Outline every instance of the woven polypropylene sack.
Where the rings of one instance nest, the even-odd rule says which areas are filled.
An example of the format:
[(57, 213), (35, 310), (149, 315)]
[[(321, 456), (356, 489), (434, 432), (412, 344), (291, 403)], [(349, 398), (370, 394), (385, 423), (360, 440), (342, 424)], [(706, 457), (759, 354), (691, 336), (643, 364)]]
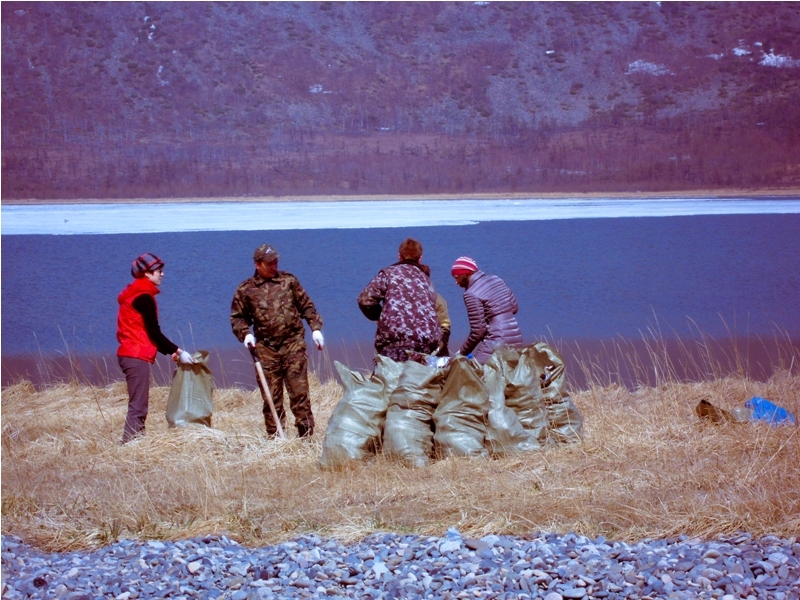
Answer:
[(547, 415), (541, 387), (541, 380), (542, 370), (537, 361), (537, 352), (534, 346), (529, 346), (522, 348), (504, 347), (498, 348), (495, 352), (498, 356), (505, 381), (504, 393), (506, 406), (514, 410), (523, 428), (530, 431), (533, 438), (537, 439), (541, 438), (547, 425)]
[(433, 415), (435, 428), (434, 437), (435, 452), (438, 457), (456, 456), (461, 457), (484, 457), (488, 455), (484, 446), (486, 434), (487, 415), (489, 407), (488, 393), (481, 377), (482, 369), (477, 362), (460, 357), (450, 362), (447, 378), (442, 389), (439, 403)]
[(551, 444), (566, 444), (579, 443), (583, 435), (583, 417), (565, 390), (565, 364), (563, 359), (557, 351), (545, 343), (541, 342), (533, 346), (533, 354), (538, 367), (544, 375), (541, 383), (543, 400), (546, 406), (547, 416), (547, 425), (544, 437), (540, 437), (540, 442)]
[(214, 387), (213, 376), (208, 366), (209, 352), (205, 351), (197, 351), (192, 356), (195, 364), (186, 364), (178, 362), (171, 386), (166, 409), (166, 419), (170, 427), (176, 427), (194, 424), (199, 424), (211, 427), (213, 409), (212, 396)]
[(557, 402), (563, 397), (567, 395), (564, 390), (566, 381), (564, 360), (556, 350), (544, 342), (538, 342), (529, 348), (533, 360), (540, 375), (541, 395), (546, 404), (550, 402)]
[(348, 369), (338, 362), (334, 363), (344, 388), (343, 396), (333, 411), (327, 425), (319, 466), (324, 469), (335, 469), (343, 467), (352, 461), (361, 461), (374, 454), (380, 449), (381, 437), (391, 392), (396, 386), (401, 368), (398, 363), (384, 357), (378, 357), (378, 362), (374, 373), (370, 377)]
[(538, 441), (538, 434), (523, 427), (517, 414), (514, 410), (506, 405), (505, 394), (506, 384), (504, 364), (502, 358), (502, 352), (496, 350), (484, 366), (483, 373), (483, 380), (487, 393), (489, 404), (485, 442), (485, 446), (490, 454), (497, 456), (531, 451), (540, 448)]
[(546, 432), (548, 444), (573, 444), (581, 442), (583, 434), (583, 419), (581, 414), (569, 396), (564, 396), (560, 401), (552, 403), (547, 406), (548, 422), (548, 426)]
[(401, 460), (407, 465), (413, 467), (422, 467), (428, 464), (433, 452), (433, 415), (438, 404), (448, 369), (439, 369), (410, 361), (404, 363), (397, 387), (391, 394), (384, 427), (383, 442), (383, 453), (388, 457)]

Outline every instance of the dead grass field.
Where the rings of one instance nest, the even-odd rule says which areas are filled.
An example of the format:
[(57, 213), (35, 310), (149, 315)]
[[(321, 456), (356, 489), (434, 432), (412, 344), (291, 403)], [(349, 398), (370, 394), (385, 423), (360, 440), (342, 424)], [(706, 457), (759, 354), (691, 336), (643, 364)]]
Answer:
[(337, 383), (313, 381), (312, 399), (318, 419), (318, 433), (311, 443), (295, 439), (293, 426), (288, 441), (266, 441), (257, 393), (233, 389), (215, 390), (213, 428), (168, 429), (164, 416), (168, 388), (153, 388), (146, 437), (125, 446), (119, 444), (128, 398), (122, 381), (105, 388), (61, 384), (38, 392), (25, 381), (2, 392), (2, 530), (49, 550), (87, 549), (125, 538), (174, 539), (223, 532), (247, 545), (264, 545), (311, 533), (352, 542), (375, 530), (440, 535), (453, 526), (466, 535), (505, 534), (522, 535), (540, 530), (628, 540), (684, 534), (704, 537), (741, 530), (756, 534), (796, 535), (800, 529), (800, 438), (797, 427), (754, 424), (702, 425), (692, 410), (701, 398), (728, 409), (742, 406), (746, 399), (759, 394), (800, 416), (800, 378), (783, 369), (763, 384), (735, 376), (701, 383), (673, 383), (631, 392), (620, 386), (596, 387), (571, 394), (586, 421), (583, 444), (493, 460), (446, 459), (416, 471), (380, 458), (339, 472), (321, 471), (317, 466), (327, 419), (342, 393)]

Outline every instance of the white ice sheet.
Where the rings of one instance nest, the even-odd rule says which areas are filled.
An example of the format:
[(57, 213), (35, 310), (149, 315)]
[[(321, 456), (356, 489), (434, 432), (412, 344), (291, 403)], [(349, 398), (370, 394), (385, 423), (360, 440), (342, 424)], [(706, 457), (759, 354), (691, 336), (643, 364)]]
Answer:
[(518, 221), (587, 218), (650, 217), (734, 214), (800, 214), (800, 199), (702, 199), (694, 198), (650, 199), (532, 199), (507, 200), (350, 201), (346, 202), (221, 202), (126, 204), (61, 204), (28, 206), (2, 205), (2, 235), (42, 234), (64, 235), (85, 234), (147, 233), (199, 231), (325, 229), (436, 226), (464, 225), (490, 221)]

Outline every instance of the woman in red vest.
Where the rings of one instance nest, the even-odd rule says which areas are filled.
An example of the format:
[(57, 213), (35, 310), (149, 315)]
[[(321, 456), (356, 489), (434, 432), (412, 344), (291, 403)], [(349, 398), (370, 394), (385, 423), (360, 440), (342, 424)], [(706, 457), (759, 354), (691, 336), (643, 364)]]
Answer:
[(121, 292), (118, 298), (119, 305), (117, 338), (120, 344), (117, 354), (119, 364), (125, 376), (129, 395), (128, 411), (121, 443), (126, 443), (144, 432), (149, 400), (150, 365), (155, 362), (156, 353), (171, 354), (174, 361), (193, 363), (192, 356), (168, 339), (159, 329), (157, 304), (155, 298), (163, 278), (164, 262), (152, 253), (145, 253), (133, 261), (131, 272), (135, 280)]

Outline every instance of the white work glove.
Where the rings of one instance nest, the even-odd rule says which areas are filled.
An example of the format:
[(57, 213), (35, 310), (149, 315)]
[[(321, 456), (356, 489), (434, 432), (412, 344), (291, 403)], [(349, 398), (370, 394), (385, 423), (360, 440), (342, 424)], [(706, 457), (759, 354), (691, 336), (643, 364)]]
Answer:
[(178, 354), (178, 359), (181, 363), (186, 364), (194, 364), (194, 360), (191, 354), (184, 350), (180, 350)]
[(324, 347), (324, 339), (321, 330), (316, 330), (312, 332), (312, 339), (320, 352)]
[(249, 349), (250, 346), (254, 347), (256, 346), (256, 342), (255, 338), (253, 334), (248, 333), (245, 337), (244, 342), (245, 347)]

